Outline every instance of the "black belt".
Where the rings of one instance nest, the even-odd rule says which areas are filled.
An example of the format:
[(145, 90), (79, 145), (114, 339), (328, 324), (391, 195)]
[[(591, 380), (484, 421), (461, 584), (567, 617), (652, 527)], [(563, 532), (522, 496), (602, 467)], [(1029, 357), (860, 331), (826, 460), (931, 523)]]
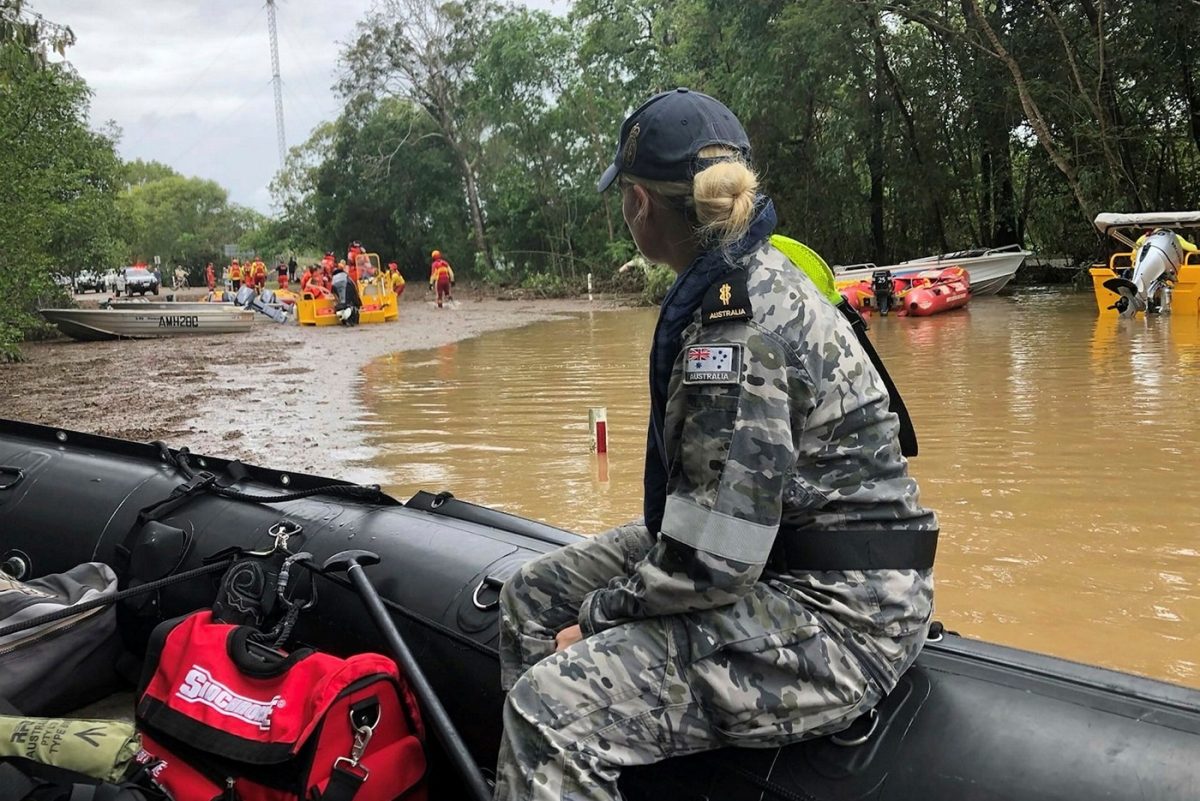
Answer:
[(903, 530), (839, 531), (805, 530), (780, 528), (767, 565), (776, 570), (827, 571), (888, 569), (928, 569), (933, 566), (936, 553), (938, 530)]

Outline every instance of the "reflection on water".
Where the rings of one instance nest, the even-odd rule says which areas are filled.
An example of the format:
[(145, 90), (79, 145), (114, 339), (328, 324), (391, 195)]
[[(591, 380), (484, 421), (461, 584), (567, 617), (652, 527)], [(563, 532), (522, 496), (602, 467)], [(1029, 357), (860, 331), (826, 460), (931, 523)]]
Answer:
[[(937, 616), (963, 634), (1200, 687), (1200, 521), (1200, 324), (1196, 318), (1097, 319), (1090, 295), (1028, 292), (1009, 297), (975, 299), (966, 309), (930, 318), (873, 318), (870, 334), (897, 380), (919, 429), (921, 455), (910, 464), (927, 504), (940, 514), (943, 534), (938, 560)], [(655, 316), (654, 309), (598, 313), (484, 336), (437, 350), (396, 354), (369, 365), (364, 390), (379, 456), (372, 463), (400, 497), (421, 489), (453, 491), (457, 496), (589, 533), (640, 515), (642, 458), (647, 402), (646, 362)], [(608, 408), (610, 452), (606, 465), (589, 452), (588, 406)]]

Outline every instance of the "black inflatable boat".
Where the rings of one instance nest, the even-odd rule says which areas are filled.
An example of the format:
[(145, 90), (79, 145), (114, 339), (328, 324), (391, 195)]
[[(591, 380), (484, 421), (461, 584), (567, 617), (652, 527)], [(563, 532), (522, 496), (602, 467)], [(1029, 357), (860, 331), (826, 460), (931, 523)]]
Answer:
[[(1143, 799), (1185, 801), (1200, 799), (1200, 691), (946, 634), (930, 641), (916, 665), (877, 710), (841, 734), (780, 749), (728, 750), (626, 771), (622, 786), (628, 799), (819, 800), (878, 799), (1057, 801), (1068, 799)], [(569, 532), (425, 491), (404, 503), (385, 498), (363, 503), (320, 488), (347, 484), (193, 455), (189, 464), (250, 495), (315, 494), (272, 505), (200, 492), (162, 519), (182, 536), (138, 545), (151, 551), (136, 562), (143, 570), (184, 571), (231, 544), (258, 547), (272, 542), (267, 531), (285, 517), (303, 527), (294, 541), (319, 561), (345, 548), (367, 548), (383, 557), (369, 572), (480, 765), (492, 766), (498, 744), (501, 702), (495, 646), (497, 590), (525, 559), (574, 540)], [(173, 450), (0, 419), (0, 562), (31, 577), (65, 570), (84, 560), (112, 561), (141, 509), (166, 498), (186, 480)], [(349, 587), (322, 578), (320, 602), (300, 633), (305, 640), (338, 652), (381, 648), (375, 629)], [(165, 619), (211, 603), (214, 585), (208, 578), (177, 585), (161, 593), (157, 614)]]

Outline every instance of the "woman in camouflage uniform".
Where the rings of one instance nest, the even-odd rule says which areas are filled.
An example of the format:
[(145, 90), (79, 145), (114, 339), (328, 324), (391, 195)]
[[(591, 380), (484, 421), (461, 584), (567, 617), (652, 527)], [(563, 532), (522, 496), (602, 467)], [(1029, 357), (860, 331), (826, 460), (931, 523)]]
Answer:
[(846, 319), (768, 240), (776, 221), (771, 201), (758, 191), (746, 133), (729, 109), (708, 96), (682, 89), (652, 97), (623, 123), (616, 158), (597, 185), (601, 192), (618, 182), (624, 218), (642, 255), (679, 273), (662, 306), (650, 357), (651, 402), (643, 519), (546, 555), (527, 564), (502, 590), (501, 657), (506, 700), (496, 799), (616, 799), (620, 768), (728, 745), (769, 747), (841, 730), (891, 690), (922, 647), (931, 612), (936, 516), (922, 507), (897, 440), (899, 424), (884, 386)]

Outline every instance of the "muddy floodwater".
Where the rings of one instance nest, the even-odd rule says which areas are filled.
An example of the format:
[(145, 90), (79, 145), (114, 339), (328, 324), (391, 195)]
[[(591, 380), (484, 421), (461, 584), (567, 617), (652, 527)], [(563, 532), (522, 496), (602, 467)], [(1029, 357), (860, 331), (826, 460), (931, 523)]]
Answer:
[[(889, 366), (917, 424), (921, 454), (909, 463), (926, 503), (940, 514), (942, 532), (937, 565), (936, 616), (961, 634), (1200, 687), (1200, 330), (1195, 316), (1128, 321), (1097, 317), (1090, 293), (1024, 291), (1008, 296), (975, 299), (967, 309), (925, 319), (872, 318), (870, 335)], [(399, 353), (368, 364), (363, 389), (373, 468), (400, 497), (419, 489), (452, 491), (456, 496), (582, 532), (594, 532), (639, 515), (647, 401), (647, 355), (656, 309), (598, 312), (486, 335), (433, 350)], [(610, 450), (606, 459), (589, 452), (588, 407), (607, 408)]]

